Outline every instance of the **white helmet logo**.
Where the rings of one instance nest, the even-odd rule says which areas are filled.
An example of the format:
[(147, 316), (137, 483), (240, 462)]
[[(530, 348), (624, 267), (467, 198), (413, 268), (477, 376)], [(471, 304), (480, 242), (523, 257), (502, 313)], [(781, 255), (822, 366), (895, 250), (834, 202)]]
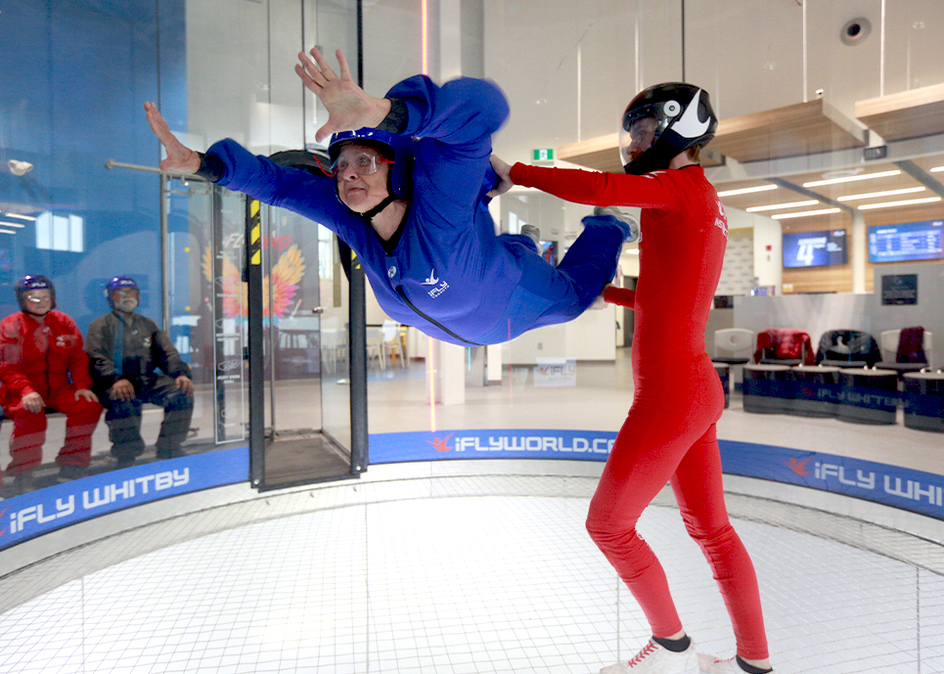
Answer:
[(388, 278), (393, 279), (396, 274), (397, 270), (395, 266), (392, 266), (388, 268), (387, 272)]
[(697, 138), (705, 134), (711, 123), (711, 119), (701, 122), (698, 118), (698, 105), (702, 91), (699, 89), (680, 118), (679, 117), (671, 129), (684, 138)]

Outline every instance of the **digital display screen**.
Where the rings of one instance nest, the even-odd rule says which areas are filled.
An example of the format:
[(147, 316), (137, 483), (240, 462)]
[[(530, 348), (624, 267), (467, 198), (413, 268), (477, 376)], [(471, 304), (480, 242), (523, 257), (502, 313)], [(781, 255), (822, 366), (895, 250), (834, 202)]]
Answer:
[(937, 259), (944, 257), (944, 220), (919, 222), (891, 225), (869, 226), (868, 231), (869, 262), (874, 263)]
[(783, 234), (783, 267), (788, 268), (798, 268), (837, 265), (843, 265), (847, 263), (847, 238), (845, 230), (829, 230), (823, 231), (792, 233)]

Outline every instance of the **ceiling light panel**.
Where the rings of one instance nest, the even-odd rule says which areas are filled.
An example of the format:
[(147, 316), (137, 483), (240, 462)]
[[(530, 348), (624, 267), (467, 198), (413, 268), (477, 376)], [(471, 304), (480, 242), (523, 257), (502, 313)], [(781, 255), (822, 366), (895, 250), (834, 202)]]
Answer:
[(779, 186), (772, 184), (768, 184), (754, 187), (736, 189), (718, 192), (719, 197), (733, 196), (738, 195), (747, 194), (765, 191), (775, 190)]
[(842, 202), (884, 197), (915, 193), (925, 191), (926, 187), (921, 186), (884, 191), (842, 196), (836, 197), (836, 200)]
[(865, 174), (852, 176), (847, 176), (814, 181), (803, 183), (803, 187), (807, 188), (828, 185), (844, 183), (895, 176), (901, 174), (900, 170), (891, 170)]
[(806, 200), (804, 201), (790, 202), (768, 205), (750, 207), (745, 209), (746, 212), (758, 212), (802, 207), (811, 206), (821, 203), (817, 200)]
[(806, 217), (836, 213), (840, 212), (841, 209), (837, 208), (827, 208), (825, 209), (820, 209), (790, 213), (786, 213), (774, 214), (770, 216), (772, 219), (779, 220)]
[(941, 197), (935, 196), (936, 197), (931, 197), (907, 200), (903, 200), (868, 204), (864, 204), (857, 207), (858, 210), (868, 210), (885, 208), (930, 203), (941, 201)]

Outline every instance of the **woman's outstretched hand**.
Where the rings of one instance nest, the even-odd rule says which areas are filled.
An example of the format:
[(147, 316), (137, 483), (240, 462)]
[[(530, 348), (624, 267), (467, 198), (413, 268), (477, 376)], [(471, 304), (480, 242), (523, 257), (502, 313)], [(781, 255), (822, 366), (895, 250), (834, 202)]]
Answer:
[(336, 132), (378, 126), (390, 111), (390, 101), (382, 98), (376, 98), (368, 94), (354, 82), (346, 60), (340, 48), (336, 52), (340, 74), (335, 74), (317, 47), (310, 50), (311, 58), (302, 51), (298, 55), (300, 63), (295, 65), (295, 71), (302, 80), (305, 86), (316, 95), (328, 111), (329, 119), (316, 133), (316, 141), (320, 142), (326, 137)]
[(165, 171), (175, 171), (195, 173), (199, 170), (201, 162), (198, 153), (183, 145), (170, 130), (166, 122), (153, 102), (144, 102), (147, 120), (151, 129), (165, 148), (167, 157), (160, 164), (160, 170)]

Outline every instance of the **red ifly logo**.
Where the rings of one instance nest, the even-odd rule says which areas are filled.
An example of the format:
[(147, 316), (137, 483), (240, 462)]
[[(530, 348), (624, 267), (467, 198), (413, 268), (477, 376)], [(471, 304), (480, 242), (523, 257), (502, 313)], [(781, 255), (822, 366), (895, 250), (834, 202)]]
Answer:
[(798, 475), (803, 476), (810, 475), (812, 472), (805, 469), (805, 465), (810, 458), (811, 457), (807, 457), (800, 461), (795, 458), (791, 458), (785, 462), (792, 471)]
[(426, 441), (430, 444), (439, 452), (443, 453), (451, 450), (453, 448), (448, 446), (449, 437), (450, 439), (453, 435), (452, 433), (442, 439), (436, 438), (431, 441)]
[[(2, 510), (4, 511), (0, 511), (0, 519), (4, 515), (7, 510), (7, 509)], [(6, 530), (5, 528), (1, 530), (0, 531), (0, 535), (1, 535), (5, 534)]]

